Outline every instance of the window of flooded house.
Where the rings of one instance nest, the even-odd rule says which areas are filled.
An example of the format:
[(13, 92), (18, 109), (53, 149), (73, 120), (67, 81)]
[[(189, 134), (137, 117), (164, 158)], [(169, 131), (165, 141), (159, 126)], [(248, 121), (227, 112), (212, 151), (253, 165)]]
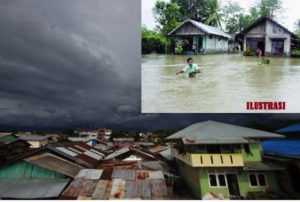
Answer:
[(267, 183), (266, 178), (264, 173), (250, 173), (248, 174), (249, 182), (251, 187), (256, 187), (260, 186), (263, 187), (267, 186)]

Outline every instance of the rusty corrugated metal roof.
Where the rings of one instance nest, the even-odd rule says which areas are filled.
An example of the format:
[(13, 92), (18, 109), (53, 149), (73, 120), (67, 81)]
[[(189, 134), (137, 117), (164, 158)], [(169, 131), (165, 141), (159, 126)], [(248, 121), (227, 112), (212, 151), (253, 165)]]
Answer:
[[(135, 169), (113, 169), (107, 168), (109, 169), (103, 169), (98, 172), (94, 169), (91, 170), (91, 173), (95, 173), (98, 177), (93, 177), (93, 175), (87, 174), (89, 169), (84, 169), (81, 174), (78, 174), (78, 178), (74, 180), (62, 195), (62, 198), (85, 199), (95, 199), (99, 200), (116, 199), (165, 199), (167, 196), (167, 188), (162, 171), (158, 171)], [(100, 180), (93, 180), (99, 177), (100, 171), (101, 173)], [(83, 176), (88, 176), (86, 178)]]

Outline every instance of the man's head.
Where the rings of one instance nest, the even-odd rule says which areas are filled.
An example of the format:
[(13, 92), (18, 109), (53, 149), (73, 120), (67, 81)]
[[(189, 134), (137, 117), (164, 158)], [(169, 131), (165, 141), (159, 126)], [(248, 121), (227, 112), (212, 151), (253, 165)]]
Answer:
[(192, 58), (188, 58), (187, 61), (188, 64), (191, 65), (193, 64), (193, 59)]

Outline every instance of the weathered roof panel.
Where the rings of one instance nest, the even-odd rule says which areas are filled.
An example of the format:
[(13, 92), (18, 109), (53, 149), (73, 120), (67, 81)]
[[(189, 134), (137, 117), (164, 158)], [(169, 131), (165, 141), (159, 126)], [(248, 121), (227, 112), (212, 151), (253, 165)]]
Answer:
[(93, 199), (98, 200), (108, 200), (110, 196), (112, 184), (112, 181), (110, 180), (100, 180), (98, 183), (92, 196)]
[(31, 180), (0, 180), (0, 198), (15, 199), (40, 199), (55, 198), (59, 196), (68, 183), (69, 179), (53, 179), (49, 180), (42, 179), (44, 180), (29, 179)]
[(64, 147), (55, 147), (55, 149), (56, 149), (63, 152), (64, 153), (65, 153), (70, 156), (75, 157), (77, 154), (78, 156), (78, 154)]
[(120, 179), (131, 180), (135, 180), (135, 170), (119, 169), (114, 169), (111, 177), (113, 179), (119, 178)]
[(110, 197), (110, 199), (119, 199), (124, 198), (125, 192), (125, 187), (126, 181), (122, 179), (114, 179), (112, 182), (112, 187)]
[(41, 141), (49, 138), (47, 136), (35, 135), (23, 135), (19, 137), (20, 139), (28, 141)]
[(164, 179), (151, 179), (150, 182), (151, 188), (151, 192), (152, 198), (159, 199), (159, 198), (163, 199), (163, 198), (167, 197), (167, 189), (166, 184)]
[(26, 161), (38, 166), (66, 175), (71, 177), (75, 177), (82, 167), (76, 164), (66, 160), (54, 155), (47, 152), (39, 155), (34, 155), (30, 157), (23, 159)]
[(183, 139), (185, 144), (206, 144), (213, 143), (211, 144), (223, 143), (221, 144), (228, 143), (234, 143), (236, 140), (236, 143), (248, 143), (253, 138), (283, 138), (284, 136), (273, 133), (258, 130), (229, 124), (212, 121), (206, 121), (204, 122), (196, 123), (166, 138), (169, 139)]
[(100, 178), (102, 174), (103, 170), (99, 169), (81, 169), (78, 174), (77, 174), (75, 178), (81, 178), (95, 180), (100, 179)]
[(168, 36), (172, 35), (173, 33), (185, 24), (187, 23), (191, 23), (198, 28), (208, 34), (210, 34), (224, 37), (230, 39), (231, 39), (231, 37), (230, 35), (225, 33), (219, 29), (218, 28), (203, 24), (194, 20), (188, 19), (183, 22), (177, 27), (170, 32), (169, 31)]
[(137, 184), (138, 190), (137, 188), (138, 196), (140, 196), (140, 198), (145, 199), (151, 199), (151, 191), (150, 180), (137, 180)]

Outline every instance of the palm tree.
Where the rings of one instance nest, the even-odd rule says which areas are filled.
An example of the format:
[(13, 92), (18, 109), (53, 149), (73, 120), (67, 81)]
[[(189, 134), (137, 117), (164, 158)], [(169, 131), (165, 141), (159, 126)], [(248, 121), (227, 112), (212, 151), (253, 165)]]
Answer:
[(222, 23), (221, 25), (222, 17), (220, 6), (218, 0), (206, 0), (202, 3), (204, 3), (204, 8), (203, 6), (204, 12), (202, 12), (206, 14), (204, 19), (204, 23), (208, 25), (215, 26), (221, 29), (222, 29)]

